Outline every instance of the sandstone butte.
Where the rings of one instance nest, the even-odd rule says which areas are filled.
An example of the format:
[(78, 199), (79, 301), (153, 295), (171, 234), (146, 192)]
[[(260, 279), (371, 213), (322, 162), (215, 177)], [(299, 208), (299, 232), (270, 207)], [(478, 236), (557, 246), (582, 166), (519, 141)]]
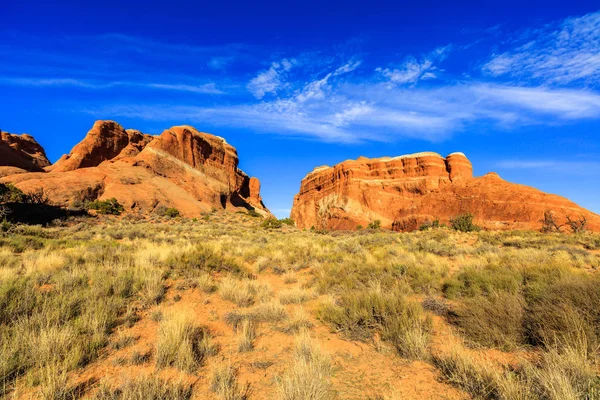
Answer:
[(272, 216), (261, 200), (259, 179), (249, 177), (238, 168), (237, 150), (222, 138), (198, 131), (190, 126), (176, 126), (166, 130), (158, 136), (147, 135), (135, 130), (126, 130), (115, 121), (97, 121), (83, 140), (51, 166), (42, 148), (30, 135), (13, 135), (2, 132), (0, 147), (0, 183), (11, 183), (26, 193), (43, 189), (53, 205), (70, 206), (87, 201), (115, 198), (122, 204), (127, 212), (147, 215), (161, 207), (175, 207), (186, 217), (195, 217), (214, 208), (233, 211), (253, 209), (264, 216)]
[(337, 229), (356, 229), (358, 225), (365, 227), (372, 221), (379, 220), (382, 227), (400, 231), (411, 231), (419, 228), (422, 224), (436, 220), (447, 224), (452, 217), (471, 212), (477, 225), (486, 229), (541, 229), (545, 212), (551, 212), (557, 223), (564, 224), (568, 218), (579, 221), (585, 217), (588, 230), (600, 231), (600, 215), (591, 212), (560, 196), (545, 193), (534, 188), (505, 181), (493, 172), (480, 177), (473, 177), (471, 163), (463, 153), (454, 153), (444, 158), (437, 153), (425, 152), (405, 156), (370, 159), (363, 157), (356, 160), (345, 161), (332, 167), (327, 166), (317, 167), (302, 180), (299, 194), (295, 196), (291, 216), (298, 228)]

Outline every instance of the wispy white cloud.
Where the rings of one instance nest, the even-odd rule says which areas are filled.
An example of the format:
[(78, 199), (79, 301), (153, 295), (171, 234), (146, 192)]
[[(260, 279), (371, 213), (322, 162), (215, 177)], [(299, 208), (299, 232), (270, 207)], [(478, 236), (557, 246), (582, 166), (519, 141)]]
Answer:
[(283, 59), (280, 61), (272, 63), (269, 69), (261, 72), (247, 84), (247, 88), (257, 99), (261, 99), (268, 94), (276, 94), (278, 91), (287, 86), (286, 80), (287, 74), (292, 68), (296, 60)]
[(74, 87), (97, 90), (108, 89), (120, 86), (125, 86), (152, 89), (168, 90), (197, 93), (202, 94), (225, 94), (222, 90), (218, 89), (215, 83), (208, 83), (195, 85), (191, 84), (138, 82), (128, 81), (95, 81), (67, 78), (31, 78), (9, 77), (0, 77), (0, 85), (20, 86), (41, 87)]
[(486, 101), (492, 105), (497, 104), (501, 106), (512, 106), (517, 109), (525, 109), (530, 111), (548, 115), (553, 115), (562, 119), (600, 118), (600, 95), (591, 91), (562, 89), (552, 89), (541, 87), (536, 88), (498, 85), (486, 85), (482, 84), (472, 87), (480, 101)]
[(497, 163), (496, 166), (503, 169), (522, 169), (547, 170), (559, 172), (565, 172), (580, 173), (583, 171), (587, 171), (591, 173), (596, 173), (600, 168), (600, 162), (594, 161), (575, 161), (553, 160), (504, 160)]
[(493, 56), (483, 67), (483, 71), (492, 76), (507, 76), (515, 78), (531, 79), (548, 84), (567, 84), (578, 81), (594, 85), (600, 84), (600, 12), (595, 12), (581, 17), (569, 18), (557, 24), (549, 24), (539, 29), (535, 29), (524, 32), (518, 39), (509, 43), (512, 48)]
[(384, 68), (378, 67), (375, 71), (379, 73), (393, 84), (413, 84), (421, 80), (433, 79), (437, 78), (439, 68), (436, 64), (443, 60), (450, 49), (450, 46), (436, 48), (434, 51), (418, 60), (413, 56), (408, 56), (399, 68)]
[(214, 126), (241, 127), (264, 133), (309, 137), (329, 142), (392, 141), (400, 137), (432, 141), (440, 141), (472, 124), (498, 124), (508, 128), (536, 124), (563, 124), (574, 119), (591, 118), (600, 118), (600, 95), (585, 91), (532, 88), (474, 83), (452, 85), (436, 88), (414, 88), (392, 87), (379, 83), (354, 84), (348, 81), (341, 85), (333, 77), (333, 71), (322, 78), (309, 83), (289, 96), (255, 104), (220, 105), (211, 107), (159, 105), (151, 106), (118, 106), (87, 110), (98, 116), (123, 116), (155, 120), (180, 120), (205, 123)]
[(224, 69), (228, 66), (234, 61), (234, 57), (232, 56), (215, 56), (210, 59), (207, 64), (211, 69), (218, 70)]
[(149, 88), (163, 89), (168, 90), (180, 91), (197, 93), (204, 94), (225, 94), (222, 90), (218, 89), (215, 83), (208, 83), (199, 85), (181, 84), (173, 84), (151, 83), (133, 83), (129, 82), (126, 84), (131, 84)]

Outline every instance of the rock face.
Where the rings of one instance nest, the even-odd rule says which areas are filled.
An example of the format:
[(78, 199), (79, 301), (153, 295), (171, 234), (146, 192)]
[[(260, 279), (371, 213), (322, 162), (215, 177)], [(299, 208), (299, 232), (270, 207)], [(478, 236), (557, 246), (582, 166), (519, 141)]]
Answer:
[(184, 126), (174, 127), (157, 136), (147, 135), (135, 130), (126, 130), (114, 121), (97, 121), (84, 139), (52, 166), (37, 169), (35, 173), (12, 174), (10, 167), (0, 167), (1, 183), (11, 182), (25, 192), (43, 188), (53, 204), (69, 206), (86, 201), (116, 197), (128, 212), (148, 214), (162, 207), (176, 207), (184, 216), (193, 217), (214, 208), (234, 211), (252, 209), (265, 215), (271, 215), (262, 202), (259, 192), (260, 184), (256, 178), (251, 178), (239, 169), (236, 149), (220, 137), (197, 131), (194, 127)]
[(316, 168), (302, 180), (300, 191), (295, 197), (291, 215), (299, 228), (344, 229), (355, 229), (359, 225), (365, 227), (370, 222), (380, 219), (382, 227), (402, 231), (416, 230), (423, 224), (437, 219), (444, 224), (458, 214), (470, 213), (474, 215), (476, 224), (487, 229), (541, 229), (544, 212), (552, 212), (556, 222), (563, 225), (568, 217), (578, 220), (583, 217), (587, 219), (587, 229), (600, 231), (600, 216), (582, 208), (562, 197), (545, 193), (533, 188), (504, 181), (497, 174), (491, 173), (481, 177), (473, 177), (471, 163), (463, 153), (454, 153), (444, 158), (438, 154), (428, 152), (390, 158), (348, 160), (332, 167), (325, 166)]
[(43, 171), (44, 168), (50, 165), (50, 162), (47, 158), (43, 148), (36, 142), (32, 136), (26, 134), (18, 135), (0, 131), (0, 167), (14, 167), (12, 171), (16, 173), (28, 171)]
[(96, 121), (93, 127), (87, 134), (83, 141), (78, 144), (71, 150), (70, 154), (64, 156), (47, 170), (54, 172), (61, 172), (72, 171), (81, 168), (95, 167), (99, 165), (104, 161), (133, 156), (139, 153), (152, 139), (152, 135), (144, 135), (138, 131), (132, 130), (127, 131), (114, 121)]

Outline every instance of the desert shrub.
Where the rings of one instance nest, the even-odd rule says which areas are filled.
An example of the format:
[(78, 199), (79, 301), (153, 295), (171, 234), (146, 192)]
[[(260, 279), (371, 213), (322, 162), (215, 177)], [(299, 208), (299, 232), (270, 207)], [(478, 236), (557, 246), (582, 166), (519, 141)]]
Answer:
[(316, 298), (316, 293), (310, 290), (306, 290), (298, 288), (293, 289), (286, 290), (279, 292), (279, 299), (282, 304), (300, 304), (307, 301)]
[(290, 318), (285, 324), (282, 330), (288, 334), (297, 334), (302, 331), (312, 329), (315, 325), (310, 321), (308, 313), (302, 308), (296, 308), (294, 312)]
[(421, 303), (423, 309), (436, 315), (442, 316), (446, 316), (449, 312), (449, 306), (447, 302), (443, 299), (438, 298), (430, 296), (426, 297)]
[(262, 215), (253, 209), (247, 211), (247, 215), (254, 218), (262, 218)]
[(249, 399), (252, 391), (250, 384), (240, 385), (238, 378), (238, 372), (236, 368), (230, 364), (220, 363), (222, 364), (217, 365), (213, 371), (211, 379), (211, 389), (221, 400), (245, 400)]
[(280, 376), (276, 380), (278, 392), (278, 398), (282, 400), (297, 400), (304, 399), (325, 400), (335, 398), (335, 393), (332, 386), (331, 379), (333, 372), (333, 367), (330, 357), (324, 353), (311, 339), (307, 331), (301, 331), (296, 340), (296, 347), (293, 361), (290, 367)]
[(219, 291), (223, 299), (236, 303), (239, 307), (247, 307), (253, 304), (257, 301), (264, 301), (271, 297), (272, 293), (271, 289), (267, 284), (249, 280), (238, 280), (228, 277), (224, 277), (219, 284)]
[(119, 215), (124, 212), (124, 207), (120, 204), (116, 198), (112, 198), (105, 200), (94, 200), (93, 202), (89, 203), (88, 208), (92, 210), (96, 210), (98, 213), (102, 214), (115, 215)]
[(421, 358), (425, 356), (431, 327), (431, 321), (425, 317), (421, 306), (417, 303), (406, 300), (403, 294), (395, 290), (384, 291), (376, 286), (367, 290), (343, 293), (337, 302), (324, 303), (319, 310), (319, 317), (338, 331), (353, 339), (362, 340), (370, 339), (375, 332), (379, 332), (383, 338), (393, 344), (402, 356), (410, 358)]
[(284, 283), (288, 284), (292, 284), (298, 282), (298, 279), (295, 272), (293, 271), (289, 271), (285, 273), (284, 273), (283, 277)]
[(276, 323), (285, 320), (288, 316), (287, 312), (284, 307), (275, 300), (270, 301), (261, 303), (255, 306), (249, 311), (252, 316), (251, 320), (252, 319), (259, 322)]
[(376, 220), (372, 221), (367, 225), (367, 229), (371, 229), (375, 230), (380, 229), (381, 223), (381, 221), (379, 220)]
[(438, 355), (433, 357), (434, 365), (440, 370), (442, 375), (447, 382), (456, 386), (468, 393), (477, 399), (498, 399), (498, 372), (490, 363), (480, 362), (473, 358), (470, 354), (459, 348), (452, 348), (448, 354)]
[(268, 229), (278, 229), (282, 227), (283, 226), (283, 222), (274, 218), (271, 218), (264, 220), (261, 225), (263, 228)]
[(462, 249), (455, 244), (450, 241), (439, 238), (425, 238), (418, 241), (409, 247), (410, 250), (415, 251), (420, 251), (446, 257), (452, 257), (456, 256), (460, 254)]
[(442, 224), (441, 224), (439, 220), (437, 219), (434, 220), (430, 222), (426, 222), (419, 227), (420, 232), (421, 231), (424, 231), (438, 228), (446, 226)]
[(288, 318), (288, 314), (285, 308), (277, 301), (271, 300), (271, 301), (258, 304), (247, 311), (235, 310), (225, 315), (225, 320), (236, 332), (244, 321), (250, 321), (255, 323), (259, 323), (263, 322), (276, 324), (287, 319)]
[(167, 266), (183, 276), (187, 276), (201, 272), (226, 272), (238, 275), (244, 276), (248, 275), (247, 271), (242, 268), (236, 260), (230, 257), (223, 256), (208, 248), (202, 245), (198, 245), (191, 249), (172, 254), (165, 262)]
[(281, 223), (290, 226), (295, 226), (295, 223), (293, 219), (289, 218), (284, 218), (279, 220)]
[(463, 297), (474, 297), (480, 295), (489, 295), (501, 291), (512, 293), (517, 293), (521, 286), (523, 279), (522, 275), (514, 269), (495, 265), (489, 265), (483, 268), (467, 267), (457, 274), (447, 279), (443, 284), (442, 290), (446, 296), (450, 298)]
[(562, 225), (558, 224), (555, 219), (552, 211), (547, 210), (544, 213), (543, 219), (540, 222), (542, 223), (541, 232), (544, 233), (560, 232)]
[(527, 331), (532, 344), (548, 346), (562, 346), (572, 342), (582, 331), (587, 341), (587, 347), (595, 348), (599, 345), (600, 331), (600, 282), (598, 278), (581, 275), (562, 280), (548, 286), (531, 299), (527, 315)]
[(189, 400), (192, 396), (192, 387), (182, 382), (175, 382), (163, 380), (156, 375), (145, 376), (128, 381), (120, 387), (113, 389), (106, 383), (102, 384), (94, 398), (97, 400), (139, 400), (143, 399), (148, 400)]
[(144, 305), (149, 306), (155, 305), (161, 302), (166, 292), (166, 287), (163, 281), (161, 274), (158, 272), (152, 271), (154, 272), (148, 274), (148, 276), (143, 285), (139, 293), (139, 295)]
[(244, 352), (251, 351), (254, 347), (254, 341), (256, 338), (256, 326), (255, 322), (249, 319), (244, 319), (241, 323), (237, 329), (237, 343), (239, 352)]
[(210, 336), (206, 328), (197, 327), (193, 323), (191, 317), (185, 314), (174, 314), (160, 323), (157, 340), (156, 363), (158, 368), (170, 367), (172, 366), (187, 372), (192, 372), (201, 365), (204, 360), (209, 356), (216, 354), (217, 349)]
[(471, 232), (480, 230), (473, 222), (474, 217), (471, 213), (461, 214), (456, 216), (450, 220), (450, 224), (452, 229), (463, 232)]
[(0, 203), (23, 203), (27, 202), (28, 196), (14, 185), (9, 183), (10, 184), (0, 184)]
[(212, 276), (208, 273), (202, 273), (198, 278), (197, 282), (198, 286), (199, 289), (208, 294), (215, 292), (217, 289), (217, 285), (215, 281)]
[(454, 308), (451, 312), (450, 319), (469, 340), (478, 344), (489, 347), (496, 347), (506, 350), (512, 350), (522, 345), (526, 342), (524, 323), (525, 314), (524, 301), (519, 295), (501, 292), (486, 297), (480, 296), (463, 300), (460, 306)]
[(180, 212), (178, 209), (174, 208), (170, 207), (172, 208), (167, 208), (164, 212), (164, 216), (165, 216), (169, 218), (176, 218), (181, 216)]
[(572, 220), (570, 216), (566, 216), (567, 220), (566, 224), (570, 227), (573, 233), (581, 233), (586, 231), (587, 224), (587, 220), (585, 216), (580, 216), (577, 220), (573, 219)]
[(591, 349), (585, 348), (585, 339), (582, 341), (570, 343), (560, 349), (552, 348), (542, 354), (540, 360), (534, 363), (526, 362), (521, 366), (520, 373), (524, 381), (529, 383), (530, 391), (542, 398), (553, 399), (592, 399), (597, 398), (597, 394), (600, 389), (600, 381), (598, 377), (596, 366), (589, 359)]
[(441, 372), (445, 380), (467, 392), (475, 398), (482, 399), (591, 399), (595, 397), (599, 387), (598, 378), (594, 366), (588, 359), (587, 353), (579, 351), (579, 345), (565, 347), (560, 351), (554, 348), (542, 353), (537, 361), (523, 361), (518, 365), (506, 368), (492, 363), (484, 359), (478, 359), (473, 354), (458, 347), (452, 348), (449, 353), (434, 356), (434, 363)]

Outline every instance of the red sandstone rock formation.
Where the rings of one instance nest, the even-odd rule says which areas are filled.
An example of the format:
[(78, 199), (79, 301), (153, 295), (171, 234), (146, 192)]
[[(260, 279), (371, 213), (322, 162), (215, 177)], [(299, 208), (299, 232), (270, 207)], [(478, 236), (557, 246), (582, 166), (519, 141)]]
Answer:
[(81, 168), (95, 167), (104, 161), (133, 156), (138, 154), (152, 139), (152, 135), (144, 135), (138, 131), (132, 130), (127, 131), (114, 121), (96, 121), (92, 129), (88, 132), (83, 141), (76, 145), (68, 155), (64, 155), (55, 164), (48, 168), (48, 171), (57, 172), (63, 172), (75, 170)]
[(15, 173), (30, 171), (41, 171), (46, 167), (50, 165), (43, 148), (36, 142), (32, 136), (26, 134), (18, 135), (0, 131), (0, 167), (13, 167), (12, 169), (6, 170)]
[(156, 137), (133, 130), (125, 130), (114, 121), (97, 121), (82, 142), (76, 145), (73, 150), (43, 172), (16, 174), (8, 167), (0, 168), (0, 183), (10, 182), (26, 192), (43, 188), (53, 203), (67, 206), (87, 200), (117, 198), (127, 211), (147, 214), (162, 206), (177, 208), (185, 216), (192, 217), (215, 208), (242, 210), (252, 208), (265, 215), (271, 215), (264, 205), (258, 192), (260, 185), (256, 178), (250, 178), (238, 168), (237, 151), (222, 138), (198, 131), (190, 126), (172, 127)]
[(318, 167), (303, 179), (299, 194), (295, 196), (291, 217), (299, 228), (354, 229), (359, 225), (366, 226), (370, 221), (381, 220), (382, 227), (405, 231), (418, 229), (422, 224), (438, 219), (444, 224), (458, 214), (469, 213), (474, 215), (476, 224), (487, 229), (541, 229), (544, 211), (551, 211), (558, 223), (563, 224), (568, 216), (575, 220), (585, 216), (589, 230), (600, 230), (600, 216), (582, 208), (562, 197), (545, 193), (530, 187), (506, 182), (493, 173), (477, 178), (473, 178), (471, 162), (461, 153), (454, 153), (445, 158), (430, 152), (391, 158), (368, 159), (363, 157), (343, 162), (333, 167)]

